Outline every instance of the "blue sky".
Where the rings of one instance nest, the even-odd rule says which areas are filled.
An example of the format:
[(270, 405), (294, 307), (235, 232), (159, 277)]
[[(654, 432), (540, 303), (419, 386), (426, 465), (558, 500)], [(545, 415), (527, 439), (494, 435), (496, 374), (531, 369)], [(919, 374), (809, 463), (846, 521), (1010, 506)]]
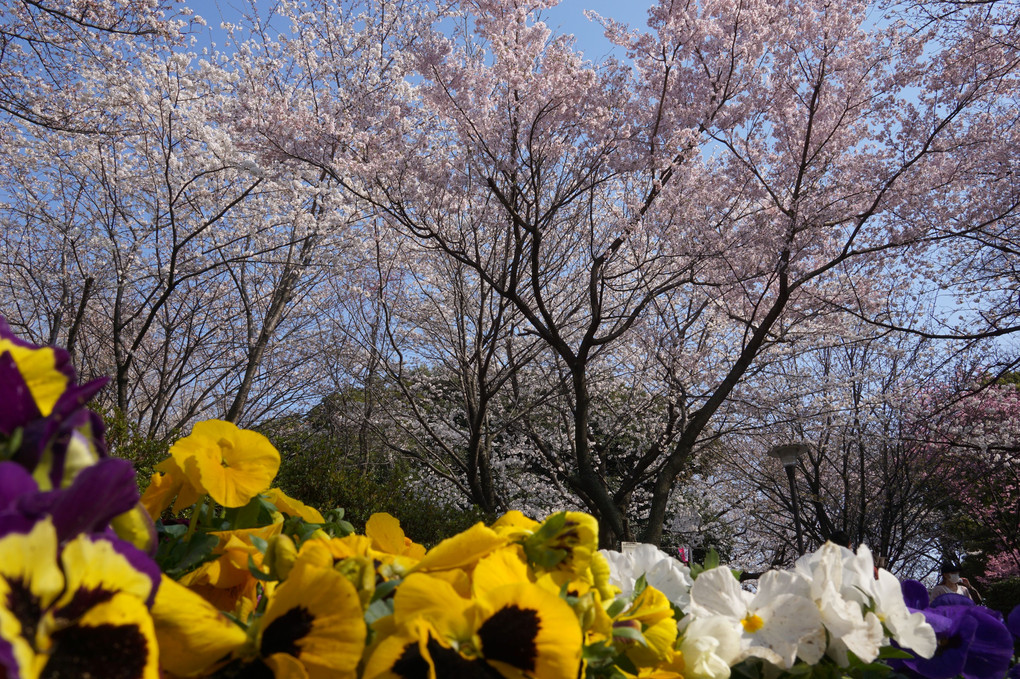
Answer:
[[(610, 54), (622, 59), (625, 54), (604, 38), (602, 28), (598, 23), (590, 21), (583, 15), (588, 8), (602, 15), (631, 25), (636, 28), (645, 28), (647, 19), (647, 10), (656, 0), (562, 0), (559, 5), (545, 13), (547, 23), (557, 34), (573, 34), (577, 39), (577, 46), (588, 59), (596, 62)], [(185, 4), (209, 22), (209, 32), (214, 40), (222, 46), (223, 38), (217, 28), (224, 17), (235, 22), (240, 13), (237, 8), (245, 7), (245, 0), (187, 0)], [(259, 8), (269, 8), (276, 4), (275, 0), (256, 0)]]
[(576, 35), (578, 48), (592, 61), (598, 61), (611, 52), (620, 59), (624, 56), (619, 49), (615, 49), (603, 35), (603, 29), (599, 24), (588, 20), (584, 15), (584, 10), (590, 9), (604, 16), (629, 24), (633, 27), (643, 29), (646, 25), (648, 8), (653, 5), (653, 0), (563, 0), (558, 6), (547, 12), (547, 24), (557, 33), (570, 33)]

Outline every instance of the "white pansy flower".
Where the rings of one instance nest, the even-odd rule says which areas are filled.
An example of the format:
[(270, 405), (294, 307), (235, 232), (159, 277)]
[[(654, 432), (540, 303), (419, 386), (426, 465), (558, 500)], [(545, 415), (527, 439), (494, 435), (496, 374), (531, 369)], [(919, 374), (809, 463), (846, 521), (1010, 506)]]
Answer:
[(686, 679), (727, 679), (730, 675), (730, 667), (741, 659), (741, 646), (740, 631), (726, 618), (717, 616), (698, 618), (687, 616), (680, 624), (688, 623), (683, 630), (683, 637), (679, 647), (684, 659)]
[[(808, 581), (810, 588), (810, 595), (822, 617), (822, 621), (830, 637), (826, 653), (842, 667), (849, 664), (848, 650), (866, 663), (876, 660), (884, 640), (884, 635), (880, 619), (872, 612), (864, 612), (861, 601), (863, 594), (853, 584), (862, 582), (860, 576), (866, 563), (870, 563), (870, 553), (858, 560), (850, 550), (828, 542), (812, 554), (804, 555), (796, 563), (796, 572)], [(851, 568), (847, 569), (843, 562), (849, 563)]]
[(651, 544), (638, 544), (624, 553), (607, 550), (600, 550), (610, 566), (610, 583), (620, 588), (623, 596), (629, 597), (633, 592), (635, 582), (643, 575), (648, 584), (661, 592), (674, 604), (685, 610), (690, 600), (689, 592), (692, 583), (689, 568)]
[(786, 669), (791, 668), (798, 656), (809, 663), (816, 663), (824, 655), (825, 635), (818, 609), (809, 597), (810, 587), (796, 574), (783, 571), (769, 571), (762, 576), (758, 592), (754, 594), (743, 590), (728, 568), (720, 567), (703, 572), (691, 588), (691, 614), (694, 618), (716, 616), (728, 619), (741, 636), (742, 657), (757, 656)]
[(936, 649), (936, 639), (934, 631), (921, 612), (911, 613), (905, 604), (899, 579), (884, 569), (875, 569), (871, 553), (867, 546), (860, 545), (855, 555), (847, 550), (842, 551), (844, 568), (842, 592), (846, 598), (859, 601), (862, 606), (871, 606), (875, 614), (899, 645), (912, 650), (922, 657), (931, 658)]

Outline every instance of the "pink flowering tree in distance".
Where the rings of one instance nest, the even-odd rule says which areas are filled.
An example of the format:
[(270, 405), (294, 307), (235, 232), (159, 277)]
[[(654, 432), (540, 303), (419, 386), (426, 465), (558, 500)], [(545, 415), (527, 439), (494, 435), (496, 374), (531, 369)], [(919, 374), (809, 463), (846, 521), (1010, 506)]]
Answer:
[(955, 398), (929, 434), (933, 453), (943, 460), (953, 492), (963, 512), (991, 538), (985, 577), (991, 581), (1020, 575), (1020, 389), (1015, 380), (1008, 377), (976, 393)]

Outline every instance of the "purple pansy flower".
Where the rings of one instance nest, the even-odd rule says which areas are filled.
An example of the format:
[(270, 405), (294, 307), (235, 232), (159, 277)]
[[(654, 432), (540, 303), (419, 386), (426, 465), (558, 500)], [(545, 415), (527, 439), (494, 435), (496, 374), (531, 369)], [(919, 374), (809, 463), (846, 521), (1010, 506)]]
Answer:
[(934, 656), (929, 659), (915, 658), (891, 661), (893, 666), (905, 674), (926, 679), (948, 679), (961, 675), (966, 679), (1002, 679), (1008, 670), (1013, 650), (1013, 639), (1008, 629), (994, 612), (975, 604), (967, 597), (954, 594), (943, 595), (928, 604), (926, 591), (921, 584), (914, 581), (905, 581), (902, 586), (905, 600), (909, 608), (922, 611), (937, 635), (938, 645)]
[(137, 504), (139, 498), (132, 465), (127, 461), (113, 458), (104, 458), (76, 475), (69, 486), (59, 490), (41, 491), (33, 478), (19, 465), (10, 461), (0, 462), (0, 535), (12, 532), (24, 532), (25, 526), (30, 526), (43, 516), (51, 516), (60, 542), (66, 541), (81, 533), (95, 533), (104, 531), (115, 516), (133, 509)]
[[(105, 377), (79, 386), (68, 353), (60, 347), (41, 347), (22, 340), (15, 336), (5, 321), (0, 317), (0, 436), (0, 441), (16, 437), (17, 443), (9, 453), (12, 459), (31, 472), (44, 465), (52, 488), (64, 485), (79, 468), (106, 455), (102, 419), (85, 408), (86, 404), (106, 383)], [(68, 468), (68, 456), (78, 458)]]

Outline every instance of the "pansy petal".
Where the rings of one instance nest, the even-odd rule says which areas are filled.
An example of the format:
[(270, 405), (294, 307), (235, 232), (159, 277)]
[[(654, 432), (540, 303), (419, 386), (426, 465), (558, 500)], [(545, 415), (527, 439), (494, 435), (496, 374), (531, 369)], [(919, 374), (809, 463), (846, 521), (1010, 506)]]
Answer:
[[(33, 608), (40, 610), (49, 606), (64, 588), (65, 581), (57, 561), (58, 542), (55, 529), (48, 518), (34, 523), (28, 533), (11, 533), (0, 537), (0, 577), (6, 581), (8, 596), (16, 596), (27, 603), (30, 599)], [(27, 610), (22, 606), (12, 606), (8, 600), (7, 608), (14, 611)]]
[(357, 591), (344, 576), (332, 569), (314, 567), (300, 562), (295, 565), (287, 580), (276, 589), (261, 620), (257, 643), (262, 657), (266, 658), (278, 653), (286, 653), (299, 659), (313, 679), (336, 676), (340, 673), (354, 673), (364, 649), (367, 631)]
[(266, 437), (256, 432), (240, 429), (231, 423), (218, 420), (206, 420), (196, 424), (191, 435), (176, 442), (171, 449), (171, 454), (195, 486), (200, 486), (218, 503), (226, 507), (240, 507), (246, 505), (254, 496), (267, 489), (278, 470), (280, 462), (279, 454)]
[(277, 509), (288, 516), (299, 517), (309, 523), (321, 524), (325, 523), (325, 519), (318, 510), (295, 499), (290, 497), (279, 488), (270, 488), (262, 493)]
[[(69, 377), (57, 368), (61, 358), (57, 352), (63, 352), (65, 358), (67, 353), (51, 347), (34, 347), (22, 342), (0, 337), (0, 358), (7, 357), (0, 364), (5, 380), (3, 390), (0, 394), (5, 397), (5, 404), (9, 402), (13, 408), (17, 409), (26, 399), (22, 389), (27, 389), (29, 397), (43, 418), (49, 415), (70, 381)], [(11, 379), (10, 371), (10, 363), (14, 364), (15, 373), (21, 379)], [(7, 397), (15, 397), (8, 402)]]
[(514, 668), (515, 672), (530, 676), (570, 679), (577, 676), (580, 665), (582, 642), (582, 634), (578, 620), (571, 607), (563, 600), (532, 583), (525, 582), (501, 587), (489, 591), (479, 598), (480, 622), (476, 633), (481, 643), (481, 654), (494, 667)]
[(172, 675), (183, 677), (202, 676), (245, 646), (248, 637), (244, 630), (224, 615), (199, 595), (164, 575), (152, 609), (155, 631), (161, 653), (161, 666)]
[(310, 679), (305, 667), (298, 659), (291, 655), (284, 653), (278, 653), (266, 658), (263, 661), (272, 672), (273, 679)]
[(8, 352), (2, 352), (0, 356), (0, 402), (4, 402), (4, 408), (0, 409), (0, 433), (8, 436), (17, 428), (32, 420), (42, 416), (38, 406), (12, 355)]
[(31, 475), (19, 464), (9, 461), (0, 461), (0, 512), (12, 507), (17, 499), (28, 494), (38, 492), (38, 487)]
[(927, 608), (929, 603), (929, 597), (927, 589), (923, 584), (915, 580), (903, 580), (901, 587), (903, 598), (906, 605), (911, 608), (919, 611)]
[(469, 568), (474, 566), (480, 558), (507, 544), (507, 539), (479, 522), (460, 534), (444, 540), (427, 552), (420, 562), (415, 567), (415, 571), (444, 570), (458, 568)]
[(91, 607), (74, 624), (56, 623), (48, 630), (48, 657), (40, 675), (46, 677), (116, 677), (124, 679), (159, 679), (159, 652), (150, 615), (145, 605), (137, 597), (119, 591), (110, 599)]
[(117, 516), (111, 522), (111, 526), (118, 536), (142, 551), (147, 553), (151, 556), (155, 554), (157, 543), (157, 538), (153, 521), (142, 505), (138, 504), (135, 508)]
[(101, 601), (112, 599), (117, 592), (124, 592), (148, 604), (154, 599), (162, 575), (155, 563), (144, 554), (128, 543), (112, 537), (80, 535), (63, 547), (61, 561), (67, 578), (66, 589), (56, 603), (55, 614), (60, 619), (74, 620), (84, 613), (89, 607)]
[(139, 500), (133, 467), (126, 459), (104, 458), (94, 465), (81, 471), (68, 488), (24, 497), (19, 504), (20, 509), (33, 516), (51, 515), (61, 541), (69, 539), (82, 532), (97, 532), (103, 530), (114, 517), (133, 508)]

